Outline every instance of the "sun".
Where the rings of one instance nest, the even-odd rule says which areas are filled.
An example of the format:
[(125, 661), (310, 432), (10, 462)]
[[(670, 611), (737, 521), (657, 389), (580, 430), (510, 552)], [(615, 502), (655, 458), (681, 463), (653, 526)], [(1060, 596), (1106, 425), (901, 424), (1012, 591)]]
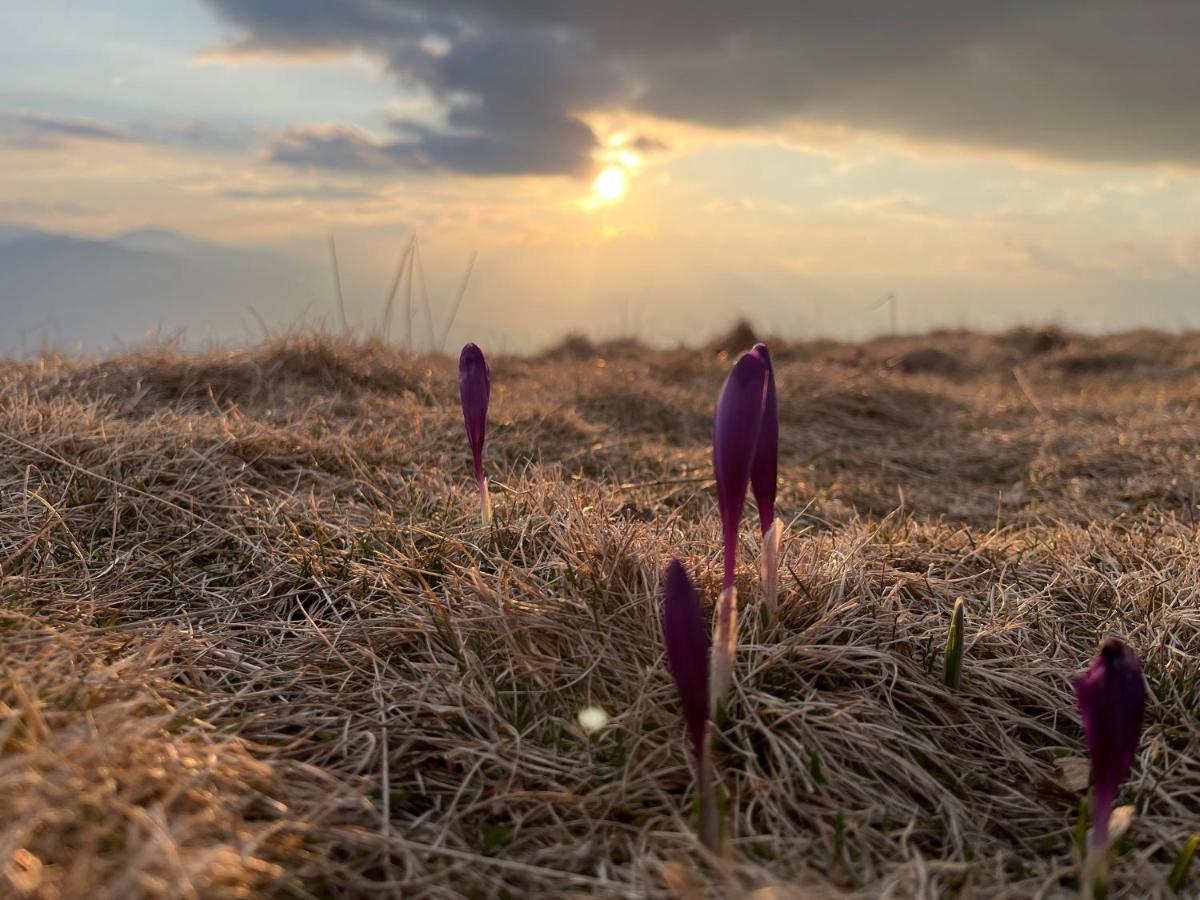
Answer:
[(627, 185), (627, 176), (625, 171), (622, 167), (615, 165), (609, 165), (600, 171), (593, 183), (592, 190), (597, 200), (604, 203), (615, 203), (624, 195)]

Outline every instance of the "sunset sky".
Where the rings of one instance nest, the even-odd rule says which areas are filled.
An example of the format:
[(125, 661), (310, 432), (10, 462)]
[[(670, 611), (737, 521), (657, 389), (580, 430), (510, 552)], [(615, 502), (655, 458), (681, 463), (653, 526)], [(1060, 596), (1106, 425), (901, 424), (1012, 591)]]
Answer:
[(1200, 327), (1200, 9), (1195, 0), (864, 3), (494, 0), (42, 0), (0, 6), (0, 222), (96, 238), (151, 226), (218, 243), (271, 248), (324, 273), (326, 235), (336, 234), (353, 316), (371, 318), (408, 234), (420, 235), (433, 297), (449, 297), (472, 251), (479, 257), (456, 333), (474, 330), (522, 350), (574, 329), (602, 337), (635, 330), (661, 341), (698, 340), (745, 314), (767, 331), (856, 337), (888, 328), (880, 296), (896, 291), (902, 328), (999, 327), (1050, 320), (1085, 330), (1140, 325)]

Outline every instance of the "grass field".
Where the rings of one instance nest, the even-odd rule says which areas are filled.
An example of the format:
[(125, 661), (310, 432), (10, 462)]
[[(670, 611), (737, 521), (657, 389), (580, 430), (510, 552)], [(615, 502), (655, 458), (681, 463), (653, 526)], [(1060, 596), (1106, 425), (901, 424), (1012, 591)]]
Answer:
[[(1116, 897), (1164, 897), (1171, 860), (1200, 822), (1200, 548), (1200, 337), (1139, 333), (1096, 339), (1026, 331), (994, 337), (954, 334), (857, 344), (773, 344), (781, 417), (780, 516), (786, 521), (781, 622), (767, 629), (748, 616), (717, 764), (733, 805), (733, 859), (707, 858), (689, 823), (691, 779), (676, 699), (660, 646), (657, 586), (667, 559), (682, 556), (708, 605), (720, 590), (720, 538), (708, 456), (713, 401), (732, 360), (711, 350), (650, 351), (629, 343), (595, 347), (577, 339), (538, 360), (495, 358), (488, 455), (497, 517), (490, 533), (481, 530), (451, 358), (412, 358), (377, 346), (299, 337), (241, 353), (146, 352), (100, 362), (56, 360), (0, 368), (0, 897), (213, 897), (1072, 897), (1073, 836), (1087, 772), (1070, 682), (1108, 631), (1125, 637), (1142, 656), (1152, 697), (1140, 755), (1121, 798), (1139, 809), (1115, 873)], [(941, 649), (954, 599), (966, 598), (968, 648), (961, 690), (941, 685)], [(747, 513), (739, 587), (745, 604), (756, 595), (756, 529)], [(612, 721), (590, 738), (575, 723), (581, 707), (603, 706)], [(1200, 896), (1195, 871), (1181, 896)]]

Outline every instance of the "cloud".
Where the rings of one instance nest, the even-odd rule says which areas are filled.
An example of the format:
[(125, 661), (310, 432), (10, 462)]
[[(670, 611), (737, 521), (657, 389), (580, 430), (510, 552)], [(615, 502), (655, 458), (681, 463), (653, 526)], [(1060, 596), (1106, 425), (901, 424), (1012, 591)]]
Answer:
[(22, 111), (10, 112), (0, 111), (0, 142), (23, 149), (42, 150), (58, 148), (76, 141), (151, 146), (181, 146), (227, 150), (244, 149), (248, 144), (249, 133), (216, 129), (202, 123), (160, 123), (152, 125), (120, 126), (74, 118), (53, 116)]
[(269, 149), (269, 160), (301, 168), (363, 173), (446, 170), (475, 175), (574, 174), (587, 167), (595, 138), (590, 129), (578, 122), (566, 121), (525, 133), (507, 129), (496, 129), (494, 133), (452, 134), (407, 121), (395, 124), (399, 139), (379, 140), (356, 128), (337, 126), (293, 129), (283, 134)]
[(116, 143), (135, 143), (138, 139), (126, 131), (90, 121), (19, 112), (21, 113), (0, 113), (0, 138), (13, 145), (28, 149), (45, 149), (58, 146), (70, 140), (80, 140)]
[(29, 218), (51, 216), (74, 217), (89, 216), (97, 213), (98, 209), (72, 201), (57, 201), (16, 197), (12, 198), (0, 199), (0, 221), (13, 220), (23, 220)]
[(225, 20), (240, 29), (239, 48), (301, 53), (335, 49), (364, 51), (383, 57), (400, 85), (429, 91), (443, 103), (447, 120), (403, 147), (384, 142), (382, 158), (401, 168), (417, 156), (430, 167), (508, 174), (521, 168), (566, 174), (586, 171), (597, 143), (583, 119), (589, 112), (626, 110), (684, 122), (732, 129), (798, 122), (882, 132), (920, 141), (955, 142), (1061, 159), (1125, 163), (1200, 162), (1200, 91), (1195, 90), (1200, 11), (1193, 0), (1154, 0), (1142, 5), (1119, 0), (1016, 0), (1004, 3), (931, 0), (804, 4), (781, 0), (734, 4), (721, 0), (610, 0), (605, 3), (509, 0), (206, 0)]
[(348, 127), (335, 126), (327, 128), (292, 129), (275, 142), (270, 151), (270, 160), (302, 168), (319, 168), (350, 172), (370, 172), (391, 170), (401, 164), (401, 160), (391, 149), (360, 130)]
[(300, 200), (334, 200), (349, 199), (358, 200), (371, 197), (372, 193), (364, 188), (348, 187), (333, 185), (318, 185), (311, 187), (250, 188), (224, 188), (218, 191), (219, 196), (227, 199), (243, 201), (275, 202), (279, 201), (288, 202)]
[(398, 77), (414, 77), (417, 70), (444, 103), (445, 121), (436, 125), (405, 118), (392, 122), (393, 136), (382, 141), (347, 127), (294, 130), (271, 147), (271, 160), (292, 165), (349, 171), (444, 170), (475, 175), (587, 174), (598, 143), (593, 131), (574, 111), (602, 103), (616, 92), (618, 75), (615, 67), (583, 61), (584, 51), (563, 35), (511, 33), (503, 35), (465, 35), (444, 52), (432, 55), (426, 48), (394, 47), (390, 64)]
[(560, 28), (482, 20), (433, 4), (412, 4), (375, 0), (353, 0), (339, 5), (307, 0), (209, 0), (222, 15), (245, 31), (233, 44), (233, 52), (292, 52), (303, 55), (332, 49), (361, 50), (383, 57), (397, 82), (429, 91), (440, 103), (445, 120), (438, 123), (404, 120), (395, 122), (395, 138), (374, 142), (363, 134), (325, 129), (323, 134), (290, 135), (270, 153), (279, 162), (366, 171), (386, 169), (439, 169), (482, 175), (555, 174), (586, 175), (599, 141), (580, 113), (619, 102), (628, 92), (619, 64), (597, 56), (589, 39)]
[(339, 0), (335, 4), (324, 0), (208, 0), (223, 17), (245, 30), (243, 35), (232, 44), (232, 49), (250, 53), (257, 49), (308, 52), (324, 50), (349, 49), (358, 46), (371, 46), (404, 39), (420, 24), (421, 9), (385, 0)]
[(625, 145), (631, 149), (643, 155), (652, 155), (664, 152), (670, 149), (669, 145), (661, 139), (651, 136), (642, 134), (636, 136)]

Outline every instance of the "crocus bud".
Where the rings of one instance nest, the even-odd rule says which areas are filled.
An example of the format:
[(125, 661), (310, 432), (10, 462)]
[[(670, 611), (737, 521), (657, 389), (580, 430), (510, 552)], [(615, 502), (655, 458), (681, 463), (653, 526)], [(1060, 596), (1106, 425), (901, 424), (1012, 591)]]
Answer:
[(776, 495), (779, 433), (778, 408), (773, 370), (767, 345), (760, 342), (751, 350), (762, 359), (767, 369), (767, 389), (762, 419), (750, 479), (759, 515), (762, 537), (762, 548), (760, 560), (760, 574), (768, 621), (773, 621), (776, 615), (778, 592), (779, 553), (781, 540), (781, 524), (773, 517)]
[(723, 590), (718, 602), (712, 651), (711, 703), (714, 714), (728, 690), (731, 681), (737, 637), (737, 598), (734, 584), (739, 526), (762, 421), (768, 378), (767, 366), (761, 355), (752, 351), (741, 356), (726, 379), (718, 399), (713, 429), (713, 460), (719, 511), (722, 522), (724, 550)]
[(750, 478), (760, 521), (761, 532), (765, 535), (774, 522), (774, 507), (776, 498), (779, 433), (778, 408), (774, 375), (767, 344), (759, 342), (752, 350), (764, 363), (767, 373), (766, 395)]
[(1146, 691), (1142, 668), (1135, 652), (1118, 638), (1108, 637), (1085, 673), (1073, 681), (1091, 763), (1093, 795), (1092, 804), (1092, 848), (1105, 848), (1109, 842), (1109, 820), (1120, 785), (1129, 772), (1136, 752), (1142, 725)]
[(723, 586), (727, 588), (734, 584), (738, 531), (761, 428), (768, 386), (768, 366), (762, 355), (752, 351), (741, 356), (726, 379), (718, 399), (714, 421), (713, 438), (713, 461), (719, 510), (722, 522), (724, 546), (724, 573)]
[(486, 526), (492, 517), (487, 481), (483, 465), (483, 455), (488, 407), (490, 396), (490, 368), (481, 349), (475, 343), (467, 343), (461, 352), (459, 364), (459, 379), (460, 395), (467, 436), (472, 454), (475, 478), (479, 487), (481, 502), (481, 519)]
[(677, 688), (694, 755), (699, 760), (706, 733), (709, 711), (709, 643), (698, 596), (681, 562), (672, 558), (666, 572), (662, 618), (663, 633), (668, 664)]
[(710, 849), (716, 850), (719, 839), (719, 817), (708, 737), (709, 705), (709, 681), (708, 640), (698, 596), (683, 566), (678, 559), (672, 559), (665, 574), (662, 625), (668, 665), (677, 688), (695, 766), (701, 813), (701, 837)]

